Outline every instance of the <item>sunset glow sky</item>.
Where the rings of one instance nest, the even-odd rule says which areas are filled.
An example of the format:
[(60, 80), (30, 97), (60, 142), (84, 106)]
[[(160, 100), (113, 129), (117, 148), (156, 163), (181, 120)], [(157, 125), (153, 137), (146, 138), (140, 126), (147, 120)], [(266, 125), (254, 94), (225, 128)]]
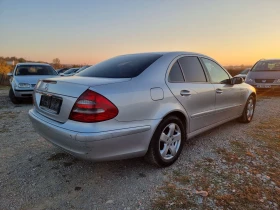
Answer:
[(47, 0), (0, 0), (0, 56), (16, 56), (31, 60), (51, 62), (53, 58), (60, 57), (61, 63), (94, 64), (102, 60), (121, 54), (156, 51), (190, 51), (202, 53), (212, 57), (224, 65), (250, 65), (262, 58), (271, 58), (280, 57), (280, 0), (236, 0), (232, 1), (218, 0), (106, 0)]

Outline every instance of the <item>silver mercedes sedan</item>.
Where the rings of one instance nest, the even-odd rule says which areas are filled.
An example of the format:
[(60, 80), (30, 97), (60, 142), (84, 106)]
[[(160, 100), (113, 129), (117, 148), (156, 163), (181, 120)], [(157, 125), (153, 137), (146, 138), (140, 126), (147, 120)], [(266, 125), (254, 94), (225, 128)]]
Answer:
[(115, 57), (90, 67), (73, 77), (44, 79), (39, 81), (36, 86), (33, 95), (34, 107), (29, 111), (29, 115), (35, 129), (44, 138), (74, 156), (95, 161), (123, 159), (144, 156), (150, 162), (161, 167), (168, 166), (175, 162), (182, 150), (185, 140), (224, 123), (237, 118), (244, 123), (249, 123), (253, 117), (256, 101), (256, 92), (253, 87), (243, 82), (243, 78), (232, 78), (230, 74), (213, 59), (201, 54), (186, 52), (168, 52), (164, 53), (147, 53), (124, 55)]

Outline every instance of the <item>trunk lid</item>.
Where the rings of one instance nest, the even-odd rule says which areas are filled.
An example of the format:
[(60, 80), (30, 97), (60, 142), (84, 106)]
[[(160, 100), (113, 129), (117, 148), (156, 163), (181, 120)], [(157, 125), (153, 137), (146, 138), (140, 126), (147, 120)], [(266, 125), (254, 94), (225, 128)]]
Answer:
[[(117, 79), (109, 78), (105, 78), (83, 77), (74, 76), (72, 77), (65, 77), (49, 78), (45, 80), (40, 80), (37, 85), (35, 89), (33, 99), (34, 97), (34, 104), (36, 111), (45, 116), (58, 122), (63, 123), (67, 121), (69, 117), (71, 111), (78, 97), (83, 93), (90, 87), (115, 83), (129, 81), (131, 78)], [(53, 100), (51, 98), (55, 98), (61, 103), (59, 107), (55, 112), (51, 109), (51, 105), (47, 108), (42, 105), (41, 100), (42, 96), (50, 98), (51, 102)]]

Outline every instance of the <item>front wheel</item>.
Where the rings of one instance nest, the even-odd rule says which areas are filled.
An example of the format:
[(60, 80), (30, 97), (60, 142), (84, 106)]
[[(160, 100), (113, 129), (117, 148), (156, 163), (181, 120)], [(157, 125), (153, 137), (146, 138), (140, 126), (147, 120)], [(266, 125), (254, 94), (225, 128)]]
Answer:
[(255, 100), (254, 96), (250, 95), (248, 99), (244, 108), (243, 114), (242, 115), (239, 119), (240, 122), (247, 123), (251, 122), (253, 118), (255, 107)]
[(11, 103), (18, 104), (20, 103), (20, 99), (19, 99), (15, 96), (12, 88), (10, 88), (9, 95), (10, 100), (13, 102)]
[(169, 166), (175, 162), (178, 158), (182, 150), (184, 141), (186, 136), (185, 127), (182, 122), (178, 117), (174, 116), (169, 116), (160, 123), (153, 136), (147, 153), (145, 157), (147, 161), (151, 163), (160, 167), (165, 167)]

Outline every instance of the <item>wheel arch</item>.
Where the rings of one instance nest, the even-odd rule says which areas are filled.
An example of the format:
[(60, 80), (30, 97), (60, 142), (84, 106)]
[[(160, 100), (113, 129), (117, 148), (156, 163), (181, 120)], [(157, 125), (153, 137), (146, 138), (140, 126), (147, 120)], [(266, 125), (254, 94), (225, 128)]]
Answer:
[(187, 135), (189, 128), (188, 130), (189, 124), (188, 116), (180, 110), (174, 110), (172, 111), (171, 111), (165, 115), (161, 121), (166, 118), (170, 116), (174, 116), (178, 117), (182, 122), (184, 126), (185, 124), (185, 129), (186, 135)]

